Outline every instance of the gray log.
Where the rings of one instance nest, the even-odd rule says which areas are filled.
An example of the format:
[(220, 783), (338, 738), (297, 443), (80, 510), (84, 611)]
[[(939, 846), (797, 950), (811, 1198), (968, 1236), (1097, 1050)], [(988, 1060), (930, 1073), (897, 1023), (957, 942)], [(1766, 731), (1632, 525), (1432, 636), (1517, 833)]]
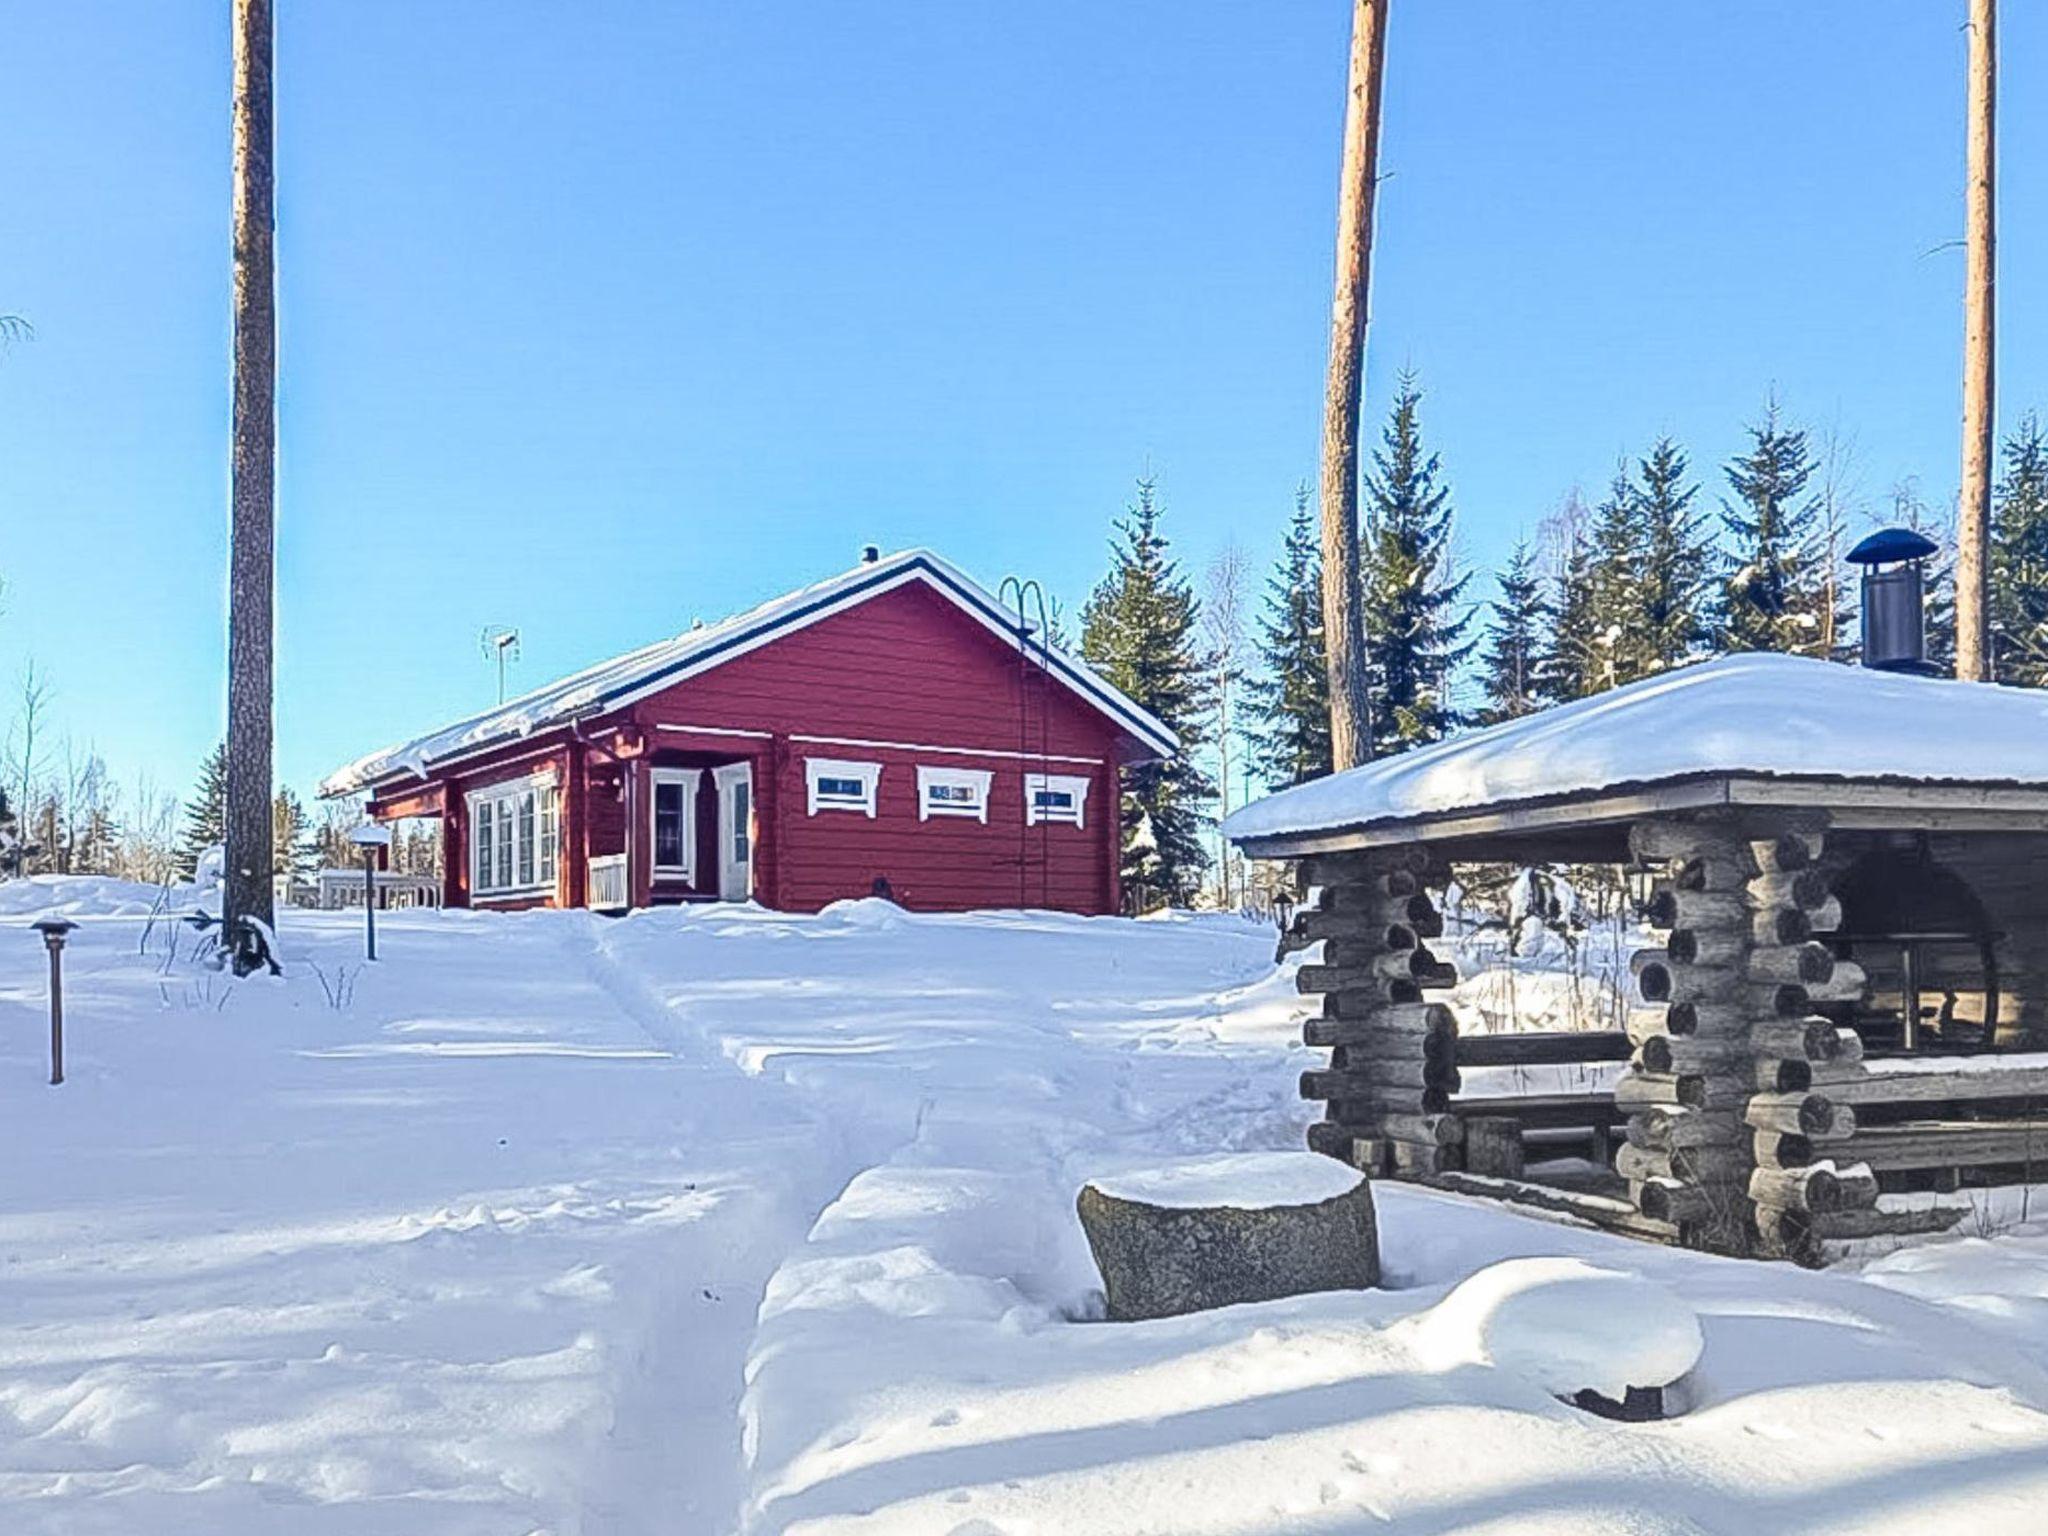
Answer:
[(1475, 1116), (1466, 1118), (1464, 1124), (1464, 1160), (1466, 1170), (1475, 1174), (1514, 1179), (1522, 1177), (1525, 1168), (1521, 1123), (1511, 1117)]
[(1796, 1133), (1817, 1140), (1853, 1135), (1855, 1124), (1853, 1113), (1816, 1092), (1779, 1094), (1757, 1094), (1749, 1100), (1744, 1112), (1745, 1123), (1756, 1129)]
[(1794, 945), (1758, 947), (1749, 952), (1746, 966), (1747, 974), (1753, 981), (1775, 985), (1784, 984), (1802, 985), (1812, 989), (1828, 982), (1836, 968), (1835, 957), (1825, 946), (1816, 942)]

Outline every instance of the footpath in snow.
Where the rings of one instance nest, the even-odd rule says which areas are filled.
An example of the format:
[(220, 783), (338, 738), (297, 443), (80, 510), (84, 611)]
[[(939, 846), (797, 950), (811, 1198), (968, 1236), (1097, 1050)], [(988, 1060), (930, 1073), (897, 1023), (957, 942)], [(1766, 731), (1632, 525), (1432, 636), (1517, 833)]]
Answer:
[[(393, 915), (378, 967), (357, 966), (358, 918), (289, 913), (287, 979), (235, 985), (169, 954), (132, 887), (0, 885), (0, 1531), (21, 1532), (680, 1533), (1094, 1536), (1098, 1533), (2036, 1531), (2048, 1499), (2048, 1224), (1924, 1242), (1822, 1273), (1675, 1253), (1412, 1188), (1379, 1187), (1387, 1287), (1135, 1325), (1106, 1325), (1072, 1200), (1083, 1180), (1177, 1156), (1298, 1147), (1299, 1004), (1263, 930), (1218, 917), (1141, 923), (1020, 913), (927, 919), (863, 901), (805, 919), (730, 908), (597, 919), (581, 913)], [(1432, 1311), (1461, 1280), (1512, 1257), (1575, 1258), (1660, 1281), (1699, 1314), (1705, 1350), (1677, 1421), (1618, 1425), (1563, 1406), (1533, 1374), (1459, 1348), (1457, 1310)], [(72, 1082), (42, 1086), (42, 949), (21, 924), (54, 903), (89, 909), (71, 956)]]

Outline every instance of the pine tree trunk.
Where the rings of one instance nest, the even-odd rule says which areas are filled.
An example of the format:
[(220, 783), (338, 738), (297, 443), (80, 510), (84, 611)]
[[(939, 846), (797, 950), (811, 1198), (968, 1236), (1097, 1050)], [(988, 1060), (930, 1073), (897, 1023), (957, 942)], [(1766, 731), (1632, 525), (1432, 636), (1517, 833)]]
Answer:
[(240, 975), (261, 963), (249, 921), (272, 922), (273, 565), (275, 323), (271, 0), (233, 0), (233, 375), (225, 890), (223, 935)]
[(1321, 464), (1322, 600), (1329, 681), (1333, 767), (1340, 771), (1370, 758), (1372, 737), (1361, 602), (1358, 509), (1358, 437), (1364, 348), (1368, 319), (1370, 259), (1388, 0), (1355, 0), (1339, 204), (1335, 279)]
[(1956, 580), (1957, 676), (1968, 680), (1988, 681), (1988, 547), (1994, 432), (1996, 0), (1971, 0), (1968, 102), (1968, 157), (1966, 203), (1966, 272), (1962, 466)]

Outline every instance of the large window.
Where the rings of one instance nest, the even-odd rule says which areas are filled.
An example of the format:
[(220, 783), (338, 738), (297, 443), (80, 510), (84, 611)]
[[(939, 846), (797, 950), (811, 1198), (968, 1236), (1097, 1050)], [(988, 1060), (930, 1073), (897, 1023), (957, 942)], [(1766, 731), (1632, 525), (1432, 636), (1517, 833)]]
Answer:
[(872, 819), (877, 815), (879, 777), (882, 770), (881, 763), (814, 757), (806, 758), (809, 814), (814, 816), (826, 811), (847, 811), (863, 814)]
[(466, 797), (472, 826), (471, 890), (479, 897), (545, 894), (552, 891), (556, 881), (559, 816), (557, 787), (550, 778), (538, 776), (475, 790)]
[(652, 859), (654, 874), (695, 881), (696, 823), (696, 796), (702, 770), (691, 768), (654, 768), (652, 772)]
[(964, 817), (986, 822), (988, 793), (992, 775), (989, 771), (920, 765), (917, 770), (920, 821), (936, 817)]
[(1071, 775), (1025, 774), (1024, 779), (1027, 824), (1062, 823), (1084, 826), (1085, 803), (1090, 782), (1086, 776)]

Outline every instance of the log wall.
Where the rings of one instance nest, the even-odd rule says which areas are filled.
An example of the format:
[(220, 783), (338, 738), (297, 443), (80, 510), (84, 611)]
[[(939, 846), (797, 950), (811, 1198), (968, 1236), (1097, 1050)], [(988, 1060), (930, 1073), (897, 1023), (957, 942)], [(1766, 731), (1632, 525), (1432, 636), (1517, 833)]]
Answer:
[[(1788, 822), (1783, 813), (1730, 812), (1644, 820), (1630, 830), (1631, 857), (1654, 878), (1647, 911), (1656, 943), (1631, 958), (1635, 1000), (1622, 1038), (1629, 1064), (1612, 1097), (1627, 1132), (1613, 1165), (1627, 1186), (1627, 1204), (1556, 1190), (1563, 1207), (1616, 1229), (1715, 1251), (1814, 1260), (1823, 1241), (1936, 1228), (1954, 1220), (1954, 1210), (1878, 1212), (1879, 1182), (1938, 1168), (1987, 1177), (2048, 1164), (2047, 1071), (1876, 1074), (1865, 1067), (1862, 1037), (1836, 1020), (1864, 999), (1867, 976), (1826, 942), (1843, 918), (1832, 884), (1872, 834), (1829, 834), (1822, 819)], [(1315, 902), (1298, 913), (1291, 934), (1323, 952), (1298, 972), (1299, 990), (1322, 998), (1304, 1041), (1330, 1052), (1329, 1066), (1302, 1074), (1301, 1093), (1325, 1106), (1308, 1144), (1366, 1170), (1520, 1199), (1542, 1186), (1521, 1169), (1522, 1139), (1541, 1123), (1536, 1100), (1458, 1100), (1459, 1065), (1606, 1057), (1609, 1037), (1487, 1036), (1459, 1042), (1455, 1016), (1440, 995), (1458, 976), (1430, 942), (1444, 931), (1431, 891), (1449, 872), (1424, 846), (1322, 855), (1304, 868)], [(2007, 1044), (2025, 1036), (2048, 1005), (2037, 953), (2048, 963), (2048, 878), (2031, 873), (2048, 849), (1959, 836), (1936, 854), (1979, 889), (2012, 954)]]
[(1824, 1157), (1795, 1172), (1762, 1159), (1764, 1148), (1789, 1135), (1821, 1149), (1854, 1130), (1853, 1112), (1834, 1104), (1815, 1085), (1815, 1069), (1848, 1051), (1843, 1032), (1812, 1009), (1816, 999), (1860, 992), (1862, 977), (1817, 939), (1841, 919), (1822, 861), (1822, 828), (1731, 817), (1643, 821), (1631, 829), (1631, 849), (1640, 865), (1658, 877), (1649, 908), (1664, 944), (1636, 956), (1632, 967), (1641, 1005), (1630, 1014), (1636, 1052), (1616, 1097), (1631, 1109), (1627, 1149), (1618, 1161), (1639, 1211), (1678, 1223), (1683, 1242), (1721, 1252), (1747, 1252), (1771, 1241), (1784, 1212), (1867, 1207), (1877, 1194), (1868, 1170), (1838, 1169)]
[(1305, 1025), (1305, 1043), (1330, 1049), (1330, 1067), (1302, 1074), (1301, 1093), (1325, 1104), (1323, 1118), (1309, 1129), (1309, 1146), (1376, 1174), (1433, 1175), (1458, 1166), (1462, 1124), (1448, 1109), (1457, 1085), (1455, 1018), (1448, 1007), (1430, 1001), (1430, 993), (1456, 985), (1456, 970), (1432, 951), (1429, 941), (1442, 933), (1442, 919), (1424, 884), (1432, 863), (1423, 848), (1405, 847), (1338, 854), (1312, 860), (1304, 875), (1318, 896), (1297, 918), (1297, 932), (1324, 945), (1322, 961), (1300, 967), (1299, 990), (1322, 997), (1322, 1014)]

